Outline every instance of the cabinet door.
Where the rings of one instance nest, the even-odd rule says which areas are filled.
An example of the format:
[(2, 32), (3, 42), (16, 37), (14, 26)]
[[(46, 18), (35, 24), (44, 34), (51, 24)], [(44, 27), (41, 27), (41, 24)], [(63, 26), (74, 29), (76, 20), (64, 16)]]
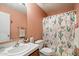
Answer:
[(10, 15), (8, 13), (0, 12), (0, 42), (10, 40)]
[(38, 49), (31, 54), (28, 56), (39, 56), (39, 49)]

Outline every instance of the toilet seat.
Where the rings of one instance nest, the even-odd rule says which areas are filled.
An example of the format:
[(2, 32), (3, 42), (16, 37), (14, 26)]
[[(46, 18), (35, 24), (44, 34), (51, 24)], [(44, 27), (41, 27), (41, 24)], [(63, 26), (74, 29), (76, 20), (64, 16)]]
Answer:
[(45, 47), (41, 49), (40, 52), (45, 55), (49, 56), (53, 55), (54, 51), (53, 53), (52, 49)]

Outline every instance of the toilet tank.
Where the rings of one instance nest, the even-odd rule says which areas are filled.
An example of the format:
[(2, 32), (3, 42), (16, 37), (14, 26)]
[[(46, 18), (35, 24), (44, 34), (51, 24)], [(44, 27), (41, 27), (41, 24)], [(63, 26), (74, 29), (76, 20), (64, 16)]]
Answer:
[(34, 42), (37, 44), (39, 44), (39, 50), (43, 48), (44, 40), (38, 40)]

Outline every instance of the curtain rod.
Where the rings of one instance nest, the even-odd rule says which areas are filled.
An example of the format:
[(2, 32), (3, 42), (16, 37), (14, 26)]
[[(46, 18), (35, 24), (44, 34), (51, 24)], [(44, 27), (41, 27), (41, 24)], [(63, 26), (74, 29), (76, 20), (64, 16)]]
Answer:
[[(69, 10), (71, 11), (61, 12), (63, 13), (72, 12), (77, 12), (79, 10)], [(61, 13), (60, 13), (60, 14), (61, 14)]]
[[(79, 10), (69, 10), (71, 11), (67, 11), (65, 12), (59, 13), (52, 15), (51, 16), (52, 16), (64, 13), (73, 12), (77, 12)], [(50, 16), (46, 16), (49, 17), (50, 17)], [(44, 18), (46, 18), (45, 16)]]
[(72, 11), (68, 11), (68, 12), (77, 11), (79, 10), (70, 10)]
[(51, 17), (49, 16), (54, 16), (59, 14), (71, 12), (75, 12), (79, 11), (79, 10), (75, 9), (75, 10), (66, 11), (66, 12), (59, 13), (52, 15), (45, 17), (43, 18)]

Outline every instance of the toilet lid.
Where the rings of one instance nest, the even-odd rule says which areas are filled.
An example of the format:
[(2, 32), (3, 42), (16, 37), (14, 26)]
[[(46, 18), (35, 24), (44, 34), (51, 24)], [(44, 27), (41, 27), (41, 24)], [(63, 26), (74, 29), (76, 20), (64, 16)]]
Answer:
[(46, 47), (40, 50), (40, 52), (44, 54), (50, 56), (48, 55), (53, 55), (53, 53), (52, 49)]
[(38, 40), (34, 42), (38, 44), (39, 43), (43, 43), (43, 40)]

